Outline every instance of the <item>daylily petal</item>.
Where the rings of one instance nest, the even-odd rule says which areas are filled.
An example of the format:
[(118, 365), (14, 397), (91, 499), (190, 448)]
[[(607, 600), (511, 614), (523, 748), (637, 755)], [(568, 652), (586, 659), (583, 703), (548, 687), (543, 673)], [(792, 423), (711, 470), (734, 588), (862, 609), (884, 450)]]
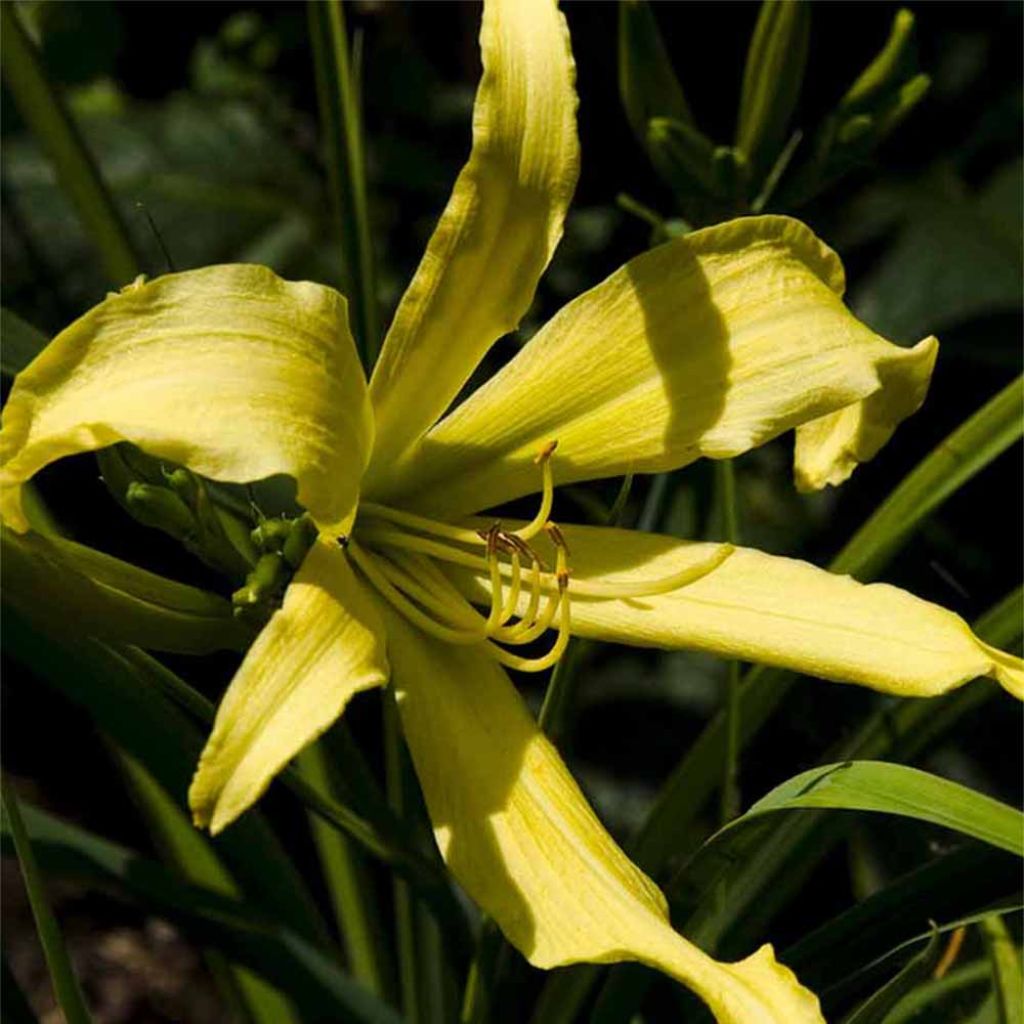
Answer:
[(129, 440), (148, 452), (220, 481), (249, 482), (285, 472), (297, 480), (299, 500), (325, 530), (344, 532), (352, 518), (360, 475), (372, 444), (372, 418), (363, 377), (348, 327), (345, 300), (332, 289), (312, 283), (285, 282), (265, 267), (225, 265), (165, 276), (112, 294), (58, 335), (16, 380), (4, 411), (0, 439), (0, 516), (17, 531), (28, 528), (20, 503), (20, 485), (56, 458)]
[(515, 328), (531, 303), (538, 280), (561, 237), (563, 220), (577, 179), (579, 159), (575, 120), (574, 68), (566, 25), (553, 0), (486, 0), (480, 37), (483, 71), (473, 115), (473, 147), (415, 275), (398, 308), (370, 384), (378, 428), (378, 444), (366, 486), (369, 493), (393, 468), (393, 462), (445, 412), (492, 343)]
[(817, 1001), (773, 955), (770, 945), (735, 965), (717, 962), (670, 928), (664, 896), (627, 858), (600, 824), (552, 744), (542, 735), (504, 671), (477, 647), (455, 647), (429, 639), (388, 609), (389, 648), (403, 727), (432, 820), (438, 845), (450, 870), (474, 900), (495, 919), (509, 940), (536, 966), (547, 968), (575, 962), (641, 961), (672, 975), (702, 996), (722, 1024), (799, 1024), (822, 1021)]
[(242, 649), (249, 634), (233, 617), (230, 603), (214, 594), (157, 575), (103, 553), (58, 537), (45, 537), (33, 531), (22, 535), (0, 526), (3, 556), (3, 599), (31, 616), (49, 619), (69, 629), (100, 638), (162, 651), (199, 654), (225, 649)]
[[(854, 318), (842, 303), (843, 273), (839, 259), (802, 223), (783, 216), (740, 219), (675, 240), (635, 258), (597, 287), (567, 305), (498, 373), (428, 434), (415, 466), (393, 485), (405, 501), (438, 513), (478, 511), (537, 489), (539, 477), (533, 462), (539, 446), (554, 438), (560, 443), (553, 465), (558, 483), (636, 472), (664, 471), (703, 457), (731, 458), (790, 429), (870, 400), (864, 420), (873, 424), (870, 442), (844, 446), (860, 457), (872, 455), (901, 417), (912, 411), (923, 397), (938, 345), (933, 337), (908, 350), (888, 343)], [(812, 450), (816, 443), (808, 434), (803, 445)]]
[(330, 542), (316, 541), (285, 594), (284, 602), (251, 647), (220, 704), (215, 723), (190, 788), (189, 800), (196, 824), (218, 833), (263, 794), (275, 774), (299, 751), (331, 725), (356, 693), (386, 683), (388, 676), (382, 625), (373, 603), (349, 565), (347, 557)]
[[(700, 650), (742, 660), (779, 666), (826, 679), (855, 683), (904, 697), (938, 695), (980, 676), (992, 676), (1014, 695), (1024, 699), (1024, 661), (981, 643), (958, 615), (893, 586), (878, 583), (866, 585), (797, 560), (737, 547), (716, 567), (680, 589), (657, 595), (608, 601), (576, 596), (572, 602), (572, 631), (581, 636), (641, 646)], [(643, 580), (660, 580), (706, 560), (716, 545), (685, 542), (668, 537), (608, 528), (561, 526), (571, 552), (572, 580), (600, 580), (607, 589)], [(473, 600), (489, 602), (487, 580), (459, 571), (454, 578)]]

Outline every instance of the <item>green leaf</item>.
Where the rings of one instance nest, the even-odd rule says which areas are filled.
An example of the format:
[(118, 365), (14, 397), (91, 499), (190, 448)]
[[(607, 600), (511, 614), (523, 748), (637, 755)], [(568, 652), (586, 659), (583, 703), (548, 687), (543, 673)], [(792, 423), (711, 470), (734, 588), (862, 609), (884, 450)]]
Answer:
[[(943, 856), (906, 874), (807, 934), (783, 952), (781, 959), (795, 970), (802, 981), (820, 994), (850, 986), (850, 978), (878, 960), (886, 961), (893, 951), (910, 947), (929, 933), (923, 930), (928, 920), (961, 922), (968, 917), (991, 913), (994, 905), (1010, 908), (1020, 903), (1020, 868), (1018, 859), (988, 846), (971, 845)], [(879, 952), (889, 949), (880, 959)]]
[(0, 785), (0, 800), (4, 814), (4, 828), (9, 832), (21, 871), (40, 942), (51, 978), (58, 1005), (67, 1024), (90, 1024), (91, 1020), (58, 923), (51, 907), (32, 841), (23, 820), (17, 796), (6, 773)]
[(970, 990), (979, 991), (989, 983), (991, 978), (990, 966), (986, 960), (980, 959), (955, 968), (942, 978), (932, 980), (920, 985), (906, 995), (893, 1009), (885, 1019), (885, 1024), (909, 1024), (914, 1020), (920, 1021), (929, 1008), (934, 1007), (934, 1011), (923, 1019), (947, 1019), (937, 1015), (943, 1011), (933, 1005), (943, 1003), (943, 1010), (950, 1016), (946, 1004), (956, 1001), (955, 1005), (968, 998)]
[(831, 566), (834, 572), (855, 574), (861, 578), (874, 577), (903, 544), (918, 523), (988, 464), (1024, 435), (1024, 376), (1020, 376), (1001, 391), (943, 441), (907, 476), (849, 541)]
[(980, 925), (989, 955), (997, 1002), (1000, 1024), (1020, 1024), (1024, 1018), (1024, 1003), (1021, 998), (1024, 993), (1024, 974), (1022, 974), (1021, 955), (1001, 917), (993, 915), (984, 919)]
[(621, 0), (619, 5), (618, 78), (620, 97), (628, 119), (638, 140), (646, 146), (648, 142), (648, 126), (652, 119), (665, 118), (695, 128), (693, 117), (675, 73), (652, 9), (646, 0)]
[(341, 0), (310, 0), (307, 7), (316, 74), (316, 85), (332, 204), (345, 256), (345, 278), (349, 283), (346, 293), (353, 307), (353, 330), (367, 373), (371, 370), (382, 340), (378, 335), (378, 316), (374, 264), (370, 228), (358, 76), (353, 69)]
[(787, 138), (789, 125), (801, 92), (810, 36), (810, 5), (800, 0), (764, 0), (748, 52), (744, 73), (735, 144), (748, 158), (758, 175), (764, 175), (773, 165), (781, 153)]
[[(5, 605), (4, 639), (7, 652), (75, 704), (83, 708), (101, 731), (144, 765), (180, 808), (186, 808), (188, 787), (203, 744), (203, 736), (140, 671), (140, 665), (153, 661), (135, 650), (116, 651), (96, 640), (75, 638), (63, 632), (41, 630), (15, 609)], [(299, 933), (316, 938), (323, 934), (323, 925), (299, 875), (259, 812), (250, 813), (214, 842), (248, 899)]]
[(21, 535), (0, 527), (0, 542), (3, 551), (5, 600), (53, 628), (164, 651), (199, 654), (227, 649), (244, 650), (250, 639), (250, 632), (233, 618), (230, 602), (212, 593), (156, 575), (121, 560), (60, 537), (31, 533)]
[(50, 873), (83, 879), (128, 894), (150, 912), (158, 913), (180, 924), (199, 941), (215, 947), (264, 976), (295, 999), (304, 1020), (353, 1022), (357, 1024), (401, 1024), (396, 1014), (340, 970), (329, 951), (284, 924), (279, 915), (258, 910), (250, 899), (244, 902), (183, 880), (158, 864), (127, 849), (34, 808), (25, 807), (25, 823), (42, 865)]
[(51, 159), (61, 184), (76, 210), (98, 251), (110, 282), (118, 287), (128, 283), (139, 273), (139, 262), (131, 240), (116, 209), (74, 124), (48, 80), (36, 49), (21, 26), (17, 6), (3, 3), (0, 7), (0, 46), (4, 79), (22, 115)]
[(46, 335), (6, 308), (1, 308), (0, 313), (0, 372), (12, 377), (23, 370), (44, 348), (48, 340)]
[[(155, 840), (155, 846), (184, 879), (237, 899), (241, 894), (230, 874), (222, 864), (210, 841), (194, 827), (183, 812), (140, 762), (112, 745), (112, 750), (135, 802), (139, 807)], [(243, 1019), (254, 1024), (298, 1024), (291, 1006), (283, 996), (247, 968), (228, 963), (218, 951), (206, 950), (206, 961), (227, 1002), (238, 1007)]]
[(871, 996), (854, 1011), (844, 1019), (843, 1024), (883, 1024), (891, 1010), (898, 1004), (900, 1000), (931, 972), (941, 952), (938, 929), (933, 926), (932, 934), (927, 945), (904, 965), (897, 974)]
[(939, 825), (1024, 857), (1024, 814), (1009, 806), (959, 784), (909, 766), (873, 761), (850, 761), (815, 768), (797, 775), (778, 786), (757, 802), (742, 816), (710, 839), (703, 849), (709, 850), (721, 842), (729, 849), (739, 830), (764, 815), (783, 810), (811, 808), (865, 811), (893, 814)]

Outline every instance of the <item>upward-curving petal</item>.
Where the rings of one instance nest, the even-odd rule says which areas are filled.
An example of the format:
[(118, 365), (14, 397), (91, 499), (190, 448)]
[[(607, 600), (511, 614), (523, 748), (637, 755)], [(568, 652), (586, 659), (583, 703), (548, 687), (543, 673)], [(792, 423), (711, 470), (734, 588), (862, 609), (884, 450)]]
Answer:
[[(795, 559), (769, 555), (753, 549), (736, 548), (709, 571), (679, 589), (649, 596), (602, 600), (579, 595), (572, 600), (572, 631), (581, 636), (641, 646), (692, 649), (785, 668), (835, 681), (850, 682), (904, 697), (933, 697), (980, 676), (991, 676), (1018, 698), (1024, 698), (1024, 661), (982, 643), (958, 615), (893, 586), (877, 583), (866, 585)], [(561, 526), (572, 556), (572, 581), (599, 580), (607, 591), (674, 576), (690, 567), (708, 562), (709, 553), (722, 545), (685, 542), (668, 537), (609, 528)], [(488, 581), (460, 570), (453, 574), (471, 600), (489, 602)]]
[(286, 473), (298, 481), (298, 498), (323, 529), (345, 532), (354, 512), (361, 474), (372, 445), (373, 426), (365, 383), (348, 327), (345, 299), (330, 288), (307, 282), (286, 282), (262, 266), (224, 265), (160, 277), (148, 283), (139, 282), (106, 299), (60, 333), (16, 379), (3, 414), (0, 448), (0, 516), (17, 531), (28, 528), (19, 500), (21, 484), (55, 459), (128, 440), (150, 453), (220, 481), (247, 482)]
[[(856, 409), (857, 424), (844, 423), (844, 440), (854, 431), (866, 440), (835, 446), (834, 430), (820, 440), (830, 448), (818, 461), (870, 457), (924, 397), (937, 349), (933, 337), (908, 350), (887, 342), (858, 321), (842, 303), (843, 273), (839, 259), (804, 224), (784, 216), (742, 218), (677, 239), (634, 259), (598, 286), (565, 306), (526, 346), (517, 357), (427, 434), (417, 464), (396, 474), (391, 495), (438, 513), (477, 511), (537, 489), (538, 477), (533, 461), (539, 446), (554, 438), (560, 443), (553, 465), (558, 483), (680, 467), (702, 456), (733, 457), (788, 430), (847, 409)], [(804, 459), (811, 459), (815, 438), (804, 438)], [(815, 485), (833, 478), (825, 465)]]
[(494, 918), (508, 938), (535, 965), (546, 968), (576, 962), (641, 961), (669, 974), (700, 994), (722, 1024), (822, 1024), (817, 1001), (774, 956), (769, 945), (739, 963), (718, 963), (670, 928), (664, 896), (625, 856), (596, 818), (555, 749), (541, 733), (502, 669), (478, 647), (454, 647), (431, 640), (387, 609), (390, 655), (403, 727), (445, 861), (462, 886)]
[(554, 0), (486, 0), (480, 37), (483, 71), (473, 115), (473, 147), (415, 275), (398, 308), (370, 384), (378, 428), (378, 443), (367, 481), (368, 493), (392, 470), (394, 462), (436, 421), (461, 389), (489, 347), (501, 336), (515, 329), (532, 301), (536, 285), (556, 246), (578, 174), (579, 155), (575, 121), (574, 67), (567, 29)]
[(350, 567), (346, 556), (331, 542), (318, 540), (312, 547), (286, 593), (282, 608), (276, 612), (253, 644), (223, 698), (189, 792), (189, 801), (196, 824), (217, 832), (228, 825), (261, 796), (276, 773), (307, 744), (329, 727), (356, 693), (386, 683), (388, 675), (382, 624), (372, 601)]

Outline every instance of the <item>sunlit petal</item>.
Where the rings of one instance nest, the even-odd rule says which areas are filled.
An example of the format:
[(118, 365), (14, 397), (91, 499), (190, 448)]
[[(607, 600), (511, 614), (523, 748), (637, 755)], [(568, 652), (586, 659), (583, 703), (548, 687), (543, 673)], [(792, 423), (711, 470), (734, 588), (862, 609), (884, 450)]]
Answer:
[(364, 380), (348, 327), (345, 299), (331, 289), (317, 284), (285, 282), (264, 267), (226, 264), (163, 277), (113, 294), (58, 335), (16, 380), (4, 411), (0, 448), (0, 515), (16, 530), (27, 528), (20, 501), (20, 485), (49, 463), (64, 456), (128, 440), (149, 452), (216, 480), (244, 482), (287, 473), (298, 481), (298, 498), (324, 528), (343, 532), (352, 515), (362, 470), (372, 444), (372, 421)]
[(394, 683), (404, 730), (444, 858), (455, 877), (533, 964), (547, 968), (578, 961), (603, 962), (638, 960), (665, 971), (697, 992), (708, 1002), (721, 1024), (797, 1024), (822, 1021), (816, 1000), (775, 957), (768, 945), (738, 964), (719, 964), (670, 928), (663, 894), (625, 856), (599, 822), (553, 746), (543, 737), (503, 670), (479, 648), (446, 645), (422, 635), (388, 611)]
[(775, 216), (741, 219), (694, 233), (636, 257), (605, 281), (561, 310), (526, 346), (518, 356), (428, 434), (416, 465), (393, 484), (404, 500), (436, 512), (468, 512), (491, 506), (537, 489), (538, 479), (533, 460), (539, 446), (553, 438), (560, 442), (553, 463), (557, 483), (680, 467), (701, 456), (730, 458), (795, 427), (869, 401), (842, 429), (802, 438), (804, 463), (824, 463), (819, 478), (831, 479), (829, 464), (837, 458), (869, 457), (923, 397), (937, 349), (933, 338), (907, 350), (889, 343), (855, 319), (842, 303), (843, 273), (838, 258), (799, 221)]
[[(854, 683), (901, 696), (935, 696), (979, 676), (991, 676), (1017, 697), (1024, 695), (1024, 665), (1019, 658), (994, 650), (978, 640), (960, 616), (895, 587), (879, 583), (867, 585), (799, 561), (738, 547), (713, 569), (677, 591), (610, 601), (577, 596), (572, 603), (573, 632), (582, 636), (642, 646), (699, 650), (743, 660), (784, 667), (821, 678)], [(573, 580), (601, 580), (604, 588), (667, 577), (703, 560), (716, 545), (684, 542), (667, 537), (617, 529), (567, 526), (561, 527), (572, 553)], [(455, 575), (467, 593), (484, 603), (490, 598), (485, 576), (470, 578), (461, 570)]]
[(536, 285), (558, 242), (578, 172), (579, 155), (575, 121), (574, 67), (565, 22), (552, 0), (486, 0), (480, 39), (484, 70), (473, 114), (473, 149), (392, 324), (370, 386), (378, 427), (378, 444), (366, 486), (369, 493), (393, 470), (395, 460), (436, 421), (459, 391), (490, 345), (517, 326), (531, 303)]
[(196, 824), (219, 832), (258, 799), (276, 773), (307, 744), (332, 724), (357, 692), (386, 683), (388, 673), (381, 622), (373, 604), (340, 549), (321, 541), (314, 544), (286, 593), (282, 609), (276, 612), (250, 649), (221, 702), (215, 723), (190, 789), (189, 799)]

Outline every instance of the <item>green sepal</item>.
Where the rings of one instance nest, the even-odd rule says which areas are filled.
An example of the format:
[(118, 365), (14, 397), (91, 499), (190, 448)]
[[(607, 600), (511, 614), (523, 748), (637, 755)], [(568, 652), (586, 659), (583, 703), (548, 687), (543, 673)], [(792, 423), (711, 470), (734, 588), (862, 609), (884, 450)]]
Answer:
[(25, 614), (63, 630), (160, 651), (200, 654), (223, 649), (245, 649), (250, 633), (234, 621), (229, 603), (215, 594), (165, 578), (98, 551), (59, 537), (45, 537), (37, 533), (17, 534), (3, 527), (0, 532), (3, 555), (5, 601)]
[(690, 126), (694, 125), (693, 117), (675, 73), (654, 15), (646, 0), (622, 0), (619, 6), (618, 74), (620, 97), (628, 119), (638, 139), (644, 144), (648, 144), (648, 124), (654, 118), (667, 118)]
[(802, 0), (764, 0), (748, 51), (743, 80), (736, 135), (736, 147), (744, 153), (758, 176), (763, 177), (778, 158), (789, 135), (789, 125), (800, 96), (806, 64), (810, 31), (810, 5)]

